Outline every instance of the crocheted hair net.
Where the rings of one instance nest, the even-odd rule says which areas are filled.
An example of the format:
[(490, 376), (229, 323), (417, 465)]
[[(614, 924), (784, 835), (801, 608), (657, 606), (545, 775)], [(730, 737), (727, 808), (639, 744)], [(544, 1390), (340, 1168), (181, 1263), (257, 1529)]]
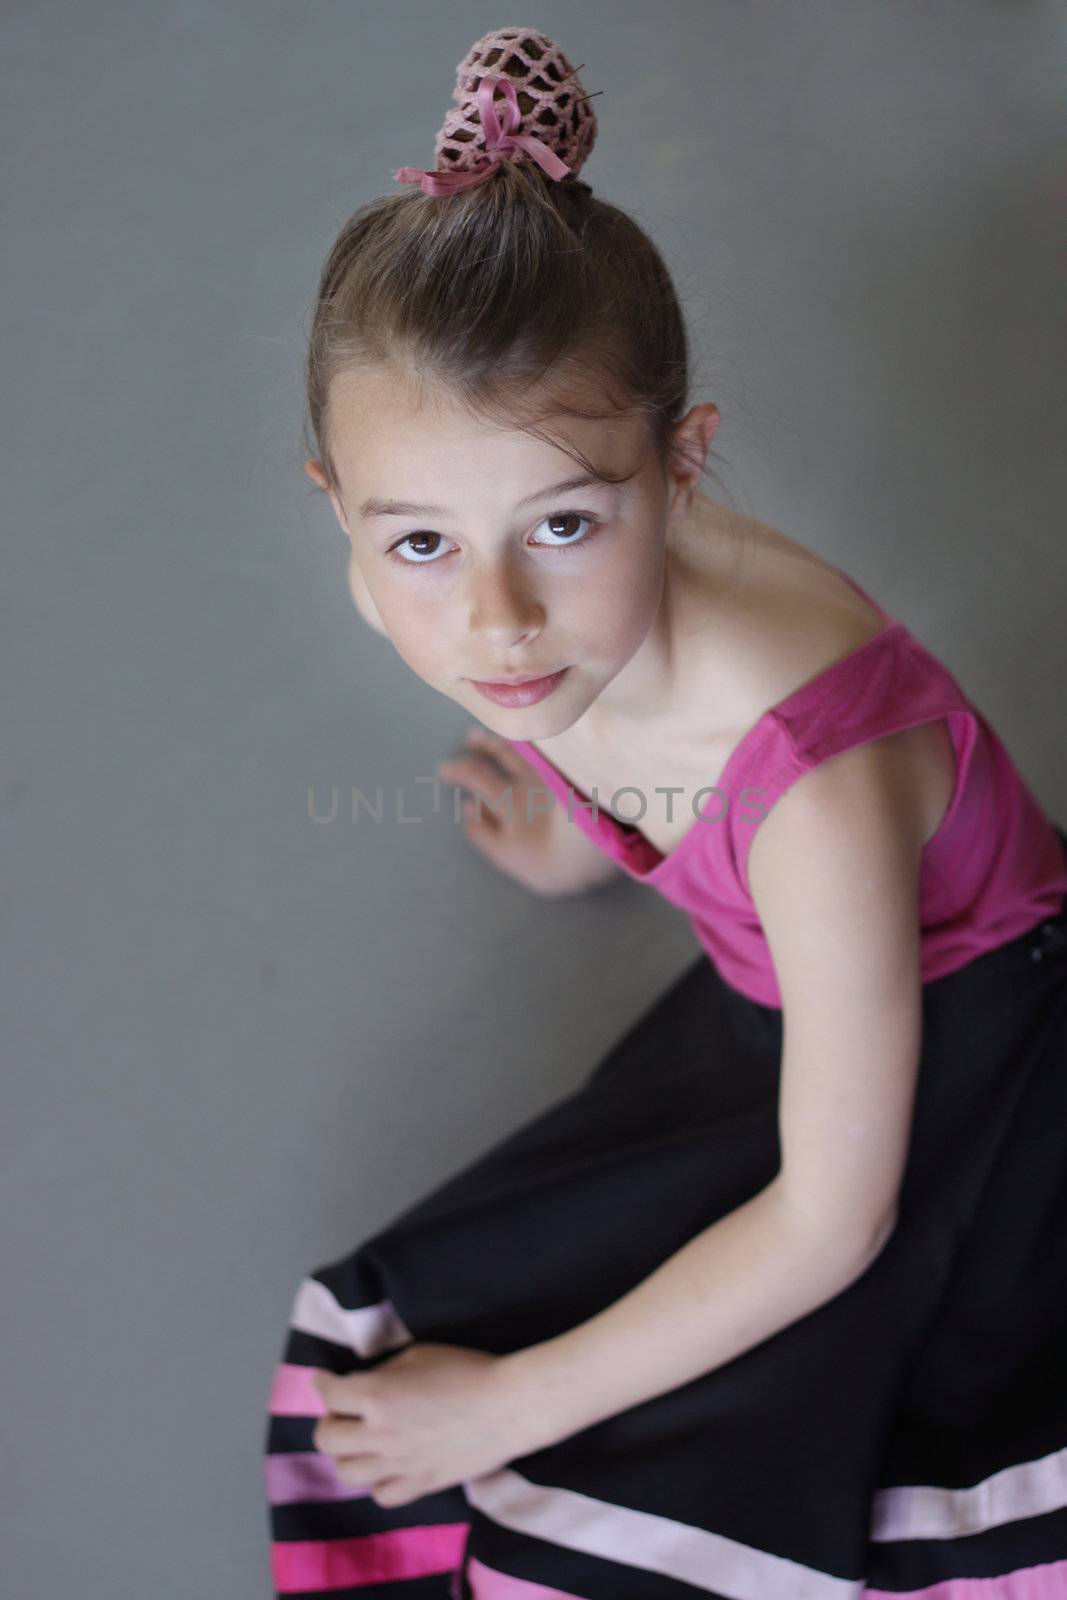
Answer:
[[(593, 147), (598, 129), (595, 115), (574, 68), (560, 47), (545, 35), (532, 28), (510, 27), (492, 31), (476, 42), (457, 67), (453, 103), (435, 140), (435, 167), (445, 170), (469, 170), (486, 157), (486, 145), (478, 111), (477, 90), (483, 76), (508, 77), (514, 85), (522, 118), (521, 132), (537, 136), (577, 174)], [(520, 150), (515, 159), (528, 159)]]

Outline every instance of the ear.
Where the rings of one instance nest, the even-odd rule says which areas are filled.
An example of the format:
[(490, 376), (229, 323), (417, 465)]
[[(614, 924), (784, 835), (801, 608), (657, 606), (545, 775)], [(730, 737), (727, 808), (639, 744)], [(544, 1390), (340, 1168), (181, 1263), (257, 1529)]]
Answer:
[(304, 472), (319, 489), (326, 493), (329, 498), (338, 521), (346, 536), (351, 537), (343, 507), (335, 489), (330, 484), (323, 463), (311, 457), (304, 464)]
[(695, 405), (676, 427), (672, 442), (670, 464), (670, 485), (671, 501), (667, 519), (672, 521), (687, 515), (698, 490), (711, 441), (721, 424), (721, 414), (717, 406), (710, 402)]

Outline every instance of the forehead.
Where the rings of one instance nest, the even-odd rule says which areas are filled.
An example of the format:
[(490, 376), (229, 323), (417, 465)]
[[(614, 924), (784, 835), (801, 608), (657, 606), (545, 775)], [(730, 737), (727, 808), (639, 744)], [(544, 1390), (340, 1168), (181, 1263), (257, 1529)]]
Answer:
[(582, 452), (597, 467), (613, 475), (632, 471), (646, 439), (644, 420), (639, 416), (596, 418), (558, 416), (538, 421), (552, 437), (544, 440), (515, 426), (478, 417), (440, 385), (419, 385), (393, 370), (338, 374), (330, 395), (330, 443), (337, 470), (347, 490), (383, 494), (410, 486), (410, 480), (463, 479), (472, 473), (513, 481), (576, 469), (572, 448)]

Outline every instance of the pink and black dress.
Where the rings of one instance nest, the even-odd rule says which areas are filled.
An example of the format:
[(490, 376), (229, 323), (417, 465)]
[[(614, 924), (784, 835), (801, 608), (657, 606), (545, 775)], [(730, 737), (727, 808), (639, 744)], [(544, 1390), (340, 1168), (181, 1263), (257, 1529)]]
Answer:
[[(577, 788), (528, 741), (512, 741), (596, 845), (689, 917), (701, 953), (568, 1095), (339, 1259), (311, 1270), (299, 1284), (270, 1396), (265, 1458), (274, 1594), (320, 1600), (814, 1600), (1063, 1600), (1067, 1595), (1067, 834), (1038, 804), (998, 735), (943, 664), (880, 606), (882, 630), (766, 712), (741, 741), (680, 842), (668, 856)], [(554, 1337), (611, 1304), (695, 1234), (766, 1187), (780, 1166), (777, 1101), (783, 1018), (772, 962), (748, 888), (747, 857), (757, 825), (798, 776), (839, 752), (911, 726), (945, 719), (957, 763), (951, 802), (923, 854), (920, 884), (923, 1044), (909, 1152), (894, 1234), (867, 1271), (836, 1298), (721, 1367), (493, 1472), (395, 1509), (341, 1483), (311, 1440), (322, 1405), (306, 1374), (319, 1365), (341, 1373), (376, 1364), (415, 1339), (507, 1352)]]

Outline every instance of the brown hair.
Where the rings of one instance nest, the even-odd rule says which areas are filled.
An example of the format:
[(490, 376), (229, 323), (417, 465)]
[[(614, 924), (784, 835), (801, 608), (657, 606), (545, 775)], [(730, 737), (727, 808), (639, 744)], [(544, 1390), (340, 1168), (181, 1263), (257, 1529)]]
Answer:
[(369, 201), (345, 223), (322, 268), (308, 341), (305, 449), (321, 459), (331, 488), (339, 488), (331, 447), (331, 398), (336, 378), (345, 371), (384, 366), (401, 370), (417, 383), (439, 384), (475, 416), (547, 438), (589, 470), (604, 471), (537, 425), (551, 414), (590, 418), (644, 413), (650, 448), (665, 467), (673, 428), (688, 410), (689, 347), (681, 306), (660, 251), (634, 219), (573, 176), (554, 182), (532, 163), (506, 160), (487, 182), (445, 197), (408, 189)]

